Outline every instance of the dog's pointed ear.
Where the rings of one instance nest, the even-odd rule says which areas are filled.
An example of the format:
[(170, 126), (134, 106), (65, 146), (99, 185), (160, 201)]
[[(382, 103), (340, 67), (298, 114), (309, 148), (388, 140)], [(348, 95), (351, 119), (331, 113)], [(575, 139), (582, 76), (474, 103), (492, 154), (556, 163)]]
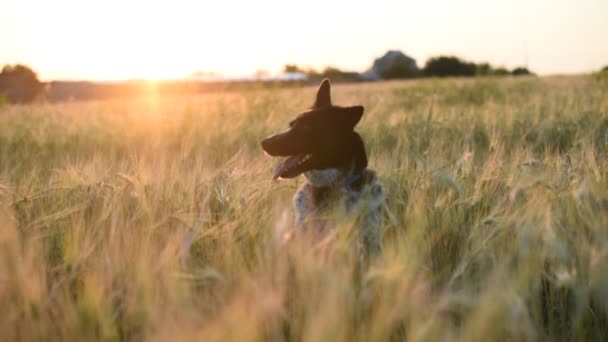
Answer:
[(324, 79), (320, 85), (316, 96), (316, 100), (313, 106), (313, 108), (318, 108), (329, 107), (331, 106), (330, 85), (329, 79)]
[(342, 110), (340, 114), (342, 116), (341, 120), (343, 120), (345, 126), (347, 126), (350, 128), (354, 128), (358, 123), (362, 117), (364, 110), (364, 106), (353, 106), (351, 107), (347, 107)]

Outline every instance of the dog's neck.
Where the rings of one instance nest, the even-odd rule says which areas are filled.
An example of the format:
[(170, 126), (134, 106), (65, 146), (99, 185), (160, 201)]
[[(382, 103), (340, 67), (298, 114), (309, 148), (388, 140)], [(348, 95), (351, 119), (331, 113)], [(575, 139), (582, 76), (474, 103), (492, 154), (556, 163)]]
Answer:
[(303, 174), (311, 186), (319, 188), (332, 186), (344, 180), (346, 176), (346, 172), (340, 169), (336, 168), (328, 168), (330, 169), (312, 170), (308, 171)]
[(353, 184), (360, 181), (364, 172), (358, 172), (354, 167), (347, 171), (337, 168), (332, 168), (316, 170), (311, 170), (304, 173), (304, 175), (310, 185), (315, 188), (322, 188), (340, 186), (345, 187), (350, 189)]

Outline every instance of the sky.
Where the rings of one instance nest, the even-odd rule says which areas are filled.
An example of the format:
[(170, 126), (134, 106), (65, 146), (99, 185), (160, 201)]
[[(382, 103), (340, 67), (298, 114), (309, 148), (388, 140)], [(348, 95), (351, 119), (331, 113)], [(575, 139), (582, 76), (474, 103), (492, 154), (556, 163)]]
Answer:
[(22, 63), (32, 67), (43, 80), (120, 80), (137, 78), (158, 79), (186, 77), (196, 71), (209, 71), (232, 76), (253, 74), (257, 69), (278, 73), (287, 62), (319, 69), (329, 66), (356, 71), (366, 71), (374, 60), (390, 49), (400, 50), (417, 60), (420, 68), (429, 57), (444, 54), (455, 55), (467, 60), (511, 68), (527, 64), (531, 70), (540, 74), (568, 74), (594, 71), (608, 64), (608, 0), (443, 0), (409, 1), (376, 0), (372, 1), (286, 0), (161, 1), (95, 0), (0, 0), (0, 65)]

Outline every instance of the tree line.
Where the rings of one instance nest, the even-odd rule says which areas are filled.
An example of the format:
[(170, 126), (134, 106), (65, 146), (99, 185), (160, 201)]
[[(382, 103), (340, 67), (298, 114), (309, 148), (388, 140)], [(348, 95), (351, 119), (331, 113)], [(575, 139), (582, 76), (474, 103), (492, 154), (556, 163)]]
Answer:
[[(465, 61), (453, 56), (439, 56), (428, 59), (423, 68), (418, 69), (414, 60), (397, 51), (390, 51), (386, 55), (376, 60), (372, 69), (379, 67), (375, 71), (374, 78), (369, 78), (369, 72), (363, 73), (344, 71), (334, 67), (328, 67), (320, 72), (310, 68), (304, 70), (295, 64), (288, 64), (284, 66), (284, 73), (304, 73), (309, 81), (317, 81), (323, 78), (329, 78), (335, 81), (342, 82), (378, 79), (405, 79), (423, 77), (457, 77), (523, 75), (534, 75), (531, 71), (524, 67), (515, 68), (511, 70), (501, 67), (494, 67), (488, 63), (476, 63)], [(26, 103), (44, 97), (48, 85), (40, 81), (36, 73), (30, 68), (24, 65), (5, 65), (0, 72), (0, 105), (4, 103)], [(598, 75), (608, 75), (608, 65), (598, 72)], [(399, 57), (382, 61), (382, 59), (390, 55)], [(175, 84), (169, 84), (168, 87), (182, 89)], [(90, 84), (81, 87), (91, 87)]]
[[(424, 77), (462, 77), (485, 76), (505, 76), (510, 75), (514, 76), (531, 75), (535, 74), (525, 67), (517, 67), (511, 70), (503, 67), (495, 67), (488, 63), (476, 63), (466, 61), (454, 56), (439, 56), (431, 58), (427, 61), (422, 69), (418, 69), (413, 59), (403, 55), (403, 58), (395, 58), (387, 63), (377, 72), (376, 79), (404, 79)], [(362, 73), (343, 71), (334, 67), (328, 67), (320, 72), (313, 69), (303, 69), (294, 64), (286, 64), (283, 71), (289, 73), (303, 73), (312, 79), (317, 79), (326, 77), (338, 80), (358, 80), (365, 79), (366, 73)]]
[(525, 75), (530, 75), (533, 73), (524, 67), (518, 67), (512, 70), (509, 70), (503, 67), (494, 67), (488, 63), (476, 63), (464, 61), (455, 56), (440, 56), (429, 59), (421, 71), (423, 76), (432, 77), (471, 76), (501, 76), (512, 75), (516, 76)]

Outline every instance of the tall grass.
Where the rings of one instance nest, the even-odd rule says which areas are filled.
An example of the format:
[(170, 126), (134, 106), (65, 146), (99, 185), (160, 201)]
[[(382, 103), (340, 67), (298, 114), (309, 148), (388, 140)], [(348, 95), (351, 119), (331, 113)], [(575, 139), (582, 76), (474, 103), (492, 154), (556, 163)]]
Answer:
[(0, 308), (0, 334), (4, 340), (185, 340), (225, 341), (266, 340), (348, 341), (413, 340), (603, 340), (608, 334), (608, 84), (592, 77), (444, 80), (334, 86), (335, 103), (365, 105), (366, 113), (358, 128), (367, 143), (371, 166), (380, 175), (387, 191), (383, 252), (368, 268), (361, 269), (354, 249), (357, 233), (349, 220), (338, 220), (333, 234), (323, 241), (294, 240), (282, 245), (280, 236), (292, 227), (291, 197), (301, 179), (274, 183), (270, 179), (277, 160), (262, 156), (259, 139), (284, 127), (293, 116), (310, 105), (315, 88), (258, 90), (190, 97), (151, 97), (133, 100), (6, 106), (0, 108)]

